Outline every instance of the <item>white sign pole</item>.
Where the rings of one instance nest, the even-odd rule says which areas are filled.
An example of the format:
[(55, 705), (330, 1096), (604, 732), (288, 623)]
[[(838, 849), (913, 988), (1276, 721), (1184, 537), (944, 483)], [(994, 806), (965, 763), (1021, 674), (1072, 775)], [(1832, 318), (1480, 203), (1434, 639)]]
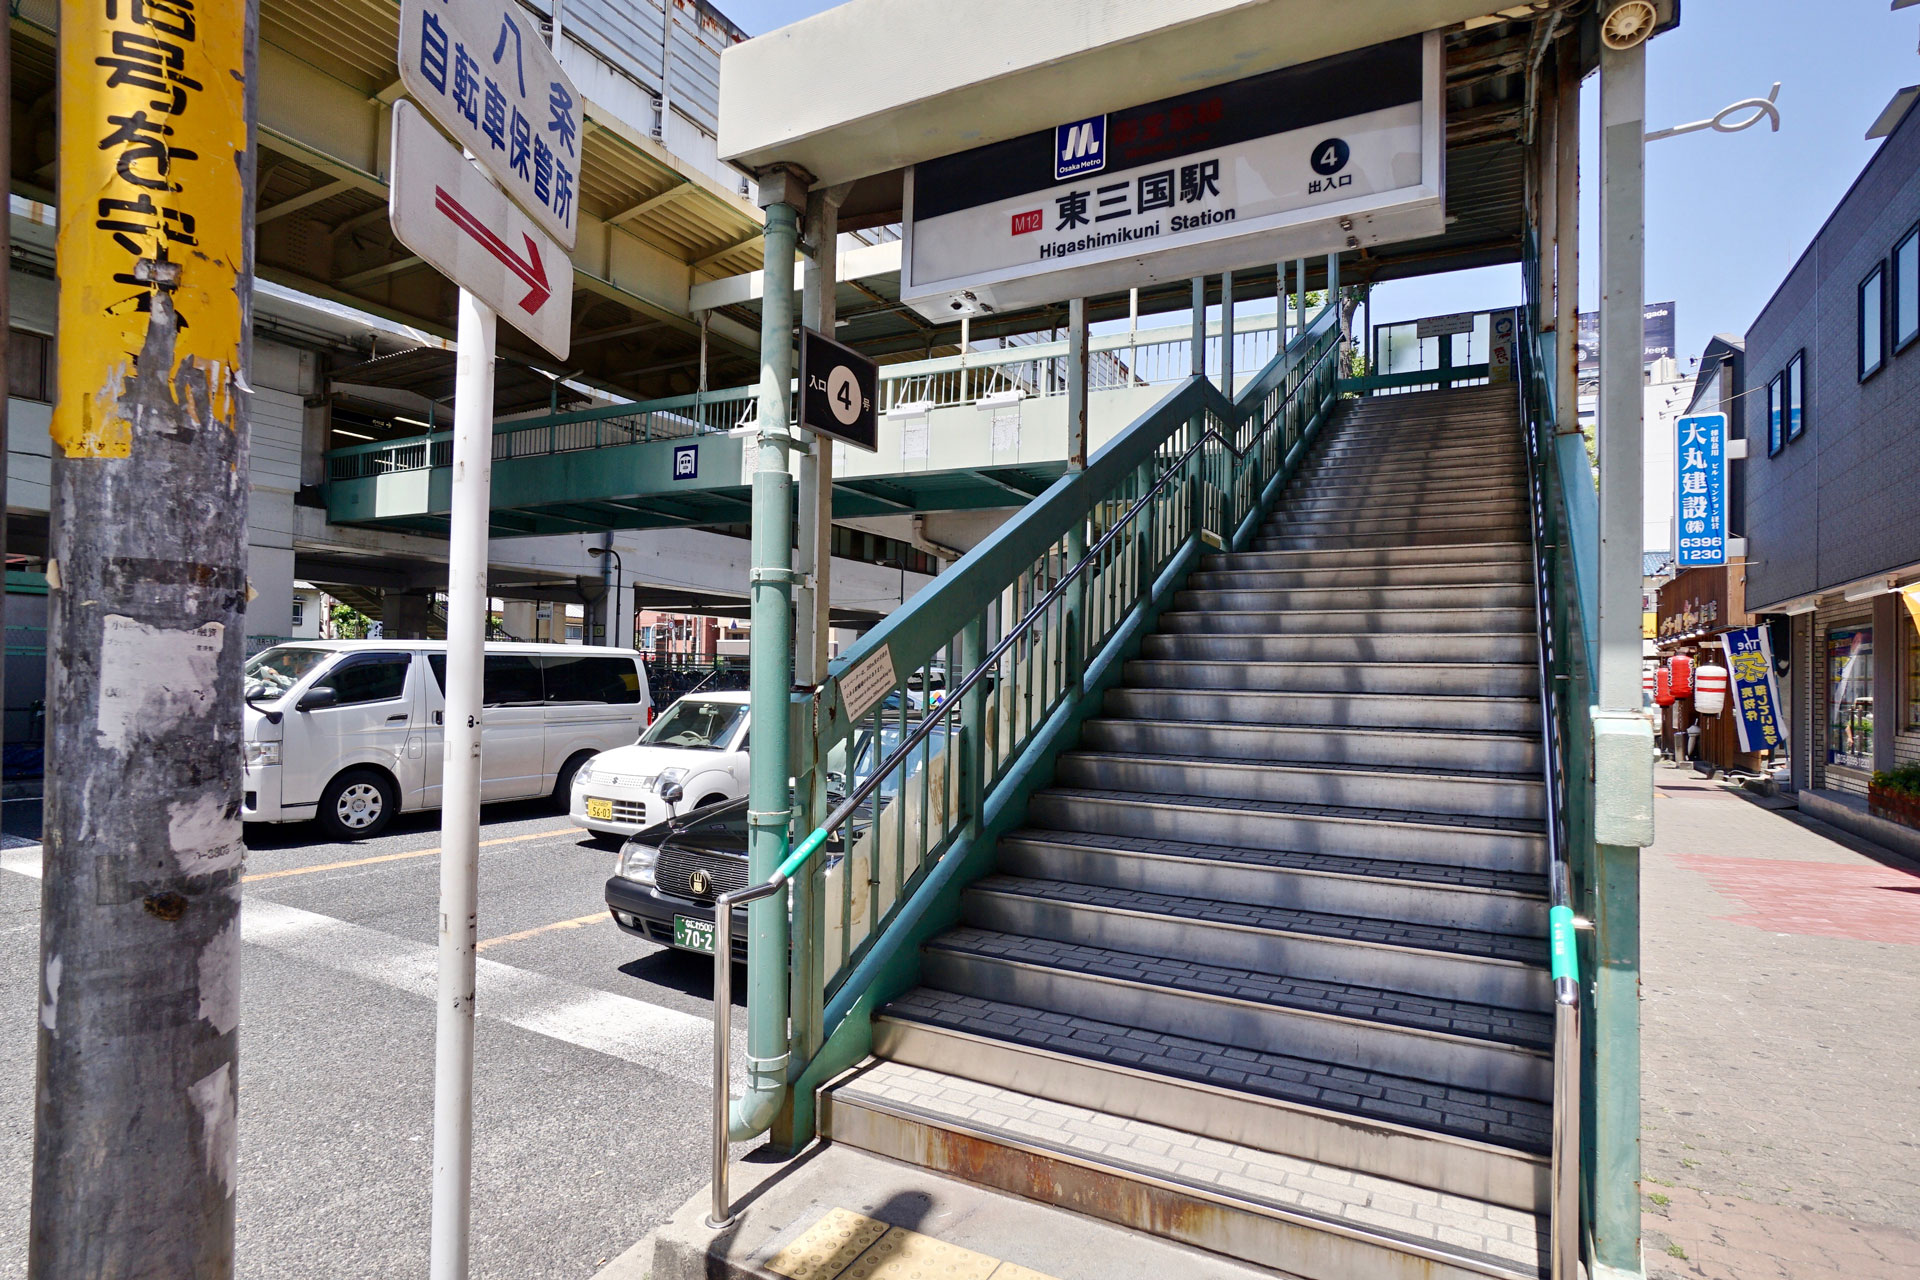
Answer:
[(469, 1261), (478, 855), (484, 650), (488, 600), (488, 550), (496, 315), (470, 291), (459, 294), (449, 563), (436, 1034), (434, 1148), (430, 1261), (430, 1280), (468, 1280)]

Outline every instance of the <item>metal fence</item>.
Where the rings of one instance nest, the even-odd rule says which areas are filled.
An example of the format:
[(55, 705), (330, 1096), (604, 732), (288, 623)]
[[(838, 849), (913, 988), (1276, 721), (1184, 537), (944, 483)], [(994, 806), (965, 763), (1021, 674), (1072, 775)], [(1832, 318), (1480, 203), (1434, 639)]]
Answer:
[[(737, 388), (497, 423), (492, 454), (495, 462), (736, 431), (757, 423), (758, 387)], [(916, 411), (1006, 399), (1041, 398), (1067, 394), (1068, 342), (1051, 341), (882, 366), (878, 400), (881, 412)], [(1180, 326), (1099, 335), (1090, 341), (1089, 389), (1092, 394), (1136, 388), (1174, 385), (1192, 376), (1192, 327)], [(417, 437), (345, 447), (328, 452), (328, 479), (340, 482), (451, 466), (453, 433), (445, 431)], [(1235, 369), (1252, 372), (1270, 364), (1279, 346), (1279, 331), (1274, 318), (1260, 317), (1238, 326), (1231, 342)], [(1215, 323), (1204, 338), (1206, 369), (1221, 369), (1226, 341)]]

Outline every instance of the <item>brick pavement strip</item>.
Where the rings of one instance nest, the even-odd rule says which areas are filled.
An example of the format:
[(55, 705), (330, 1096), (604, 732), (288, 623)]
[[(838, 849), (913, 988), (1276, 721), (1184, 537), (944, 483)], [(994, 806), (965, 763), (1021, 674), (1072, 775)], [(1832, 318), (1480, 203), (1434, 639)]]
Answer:
[(1910, 865), (1823, 827), (1765, 809), (1713, 785), (1661, 769), (1655, 813), (1657, 840), (1643, 861), (1643, 1219), (1649, 1275), (1664, 1280), (1911, 1280), (1920, 1279), (1920, 1045), (1912, 994), (1920, 984), (1920, 881)]

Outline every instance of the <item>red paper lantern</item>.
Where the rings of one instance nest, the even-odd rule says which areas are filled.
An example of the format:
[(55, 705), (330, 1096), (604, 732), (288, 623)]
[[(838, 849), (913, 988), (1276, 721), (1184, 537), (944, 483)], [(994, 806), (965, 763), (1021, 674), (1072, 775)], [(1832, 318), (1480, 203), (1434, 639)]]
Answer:
[(1691, 658), (1683, 654), (1676, 654), (1670, 660), (1672, 694), (1677, 698), (1686, 698), (1691, 696), (1693, 691), (1693, 663)]
[(1724, 709), (1730, 682), (1727, 668), (1711, 664), (1701, 666), (1695, 674), (1694, 709), (1697, 715), (1714, 716), (1721, 714)]
[(1655, 689), (1654, 700), (1657, 705), (1664, 708), (1672, 705), (1676, 700), (1672, 687), (1672, 677), (1670, 669), (1666, 666), (1660, 666), (1655, 673)]

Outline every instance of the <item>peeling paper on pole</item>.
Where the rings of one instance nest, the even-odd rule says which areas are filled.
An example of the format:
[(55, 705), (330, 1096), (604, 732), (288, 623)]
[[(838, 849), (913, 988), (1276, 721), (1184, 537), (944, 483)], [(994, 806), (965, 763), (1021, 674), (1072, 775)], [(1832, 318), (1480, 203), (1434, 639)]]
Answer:
[(230, 1064), (222, 1063), (218, 1068), (189, 1087), (189, 1095), (201, 1119), (203, 1152), (208, 1171), (219, 1180), (223, 1191), (230, 1196), (233, 1190), (236, 1155), (235, 1132), (236, 1106)]
[[(132, 455), (134, 389), (149, 403), (161, 395), (188, 405), (200, 425), (234, 427), (242, 367), (243, 163), (245, 158), (244, 5), (193, 5), (181, 0), (148, 0), (87, 12), (87, 22), (103, 24), (99, 39), (61, 41), (58, 246), (60, 344), (52, 441), (68, 457), (124, 458)], [(153, 333), (156, 266), (160, 275), (179, 272), (170, 294), (177, 320), (167, 333)], [(164, 368), (139, 367), (150, 340)]]
[[(163, 737), (207, 713), (216, 697), (218, 668), (226, 637), (223, 623), (209, 623), (189, 631), (160, 629), (122, 615), (108, 614), (102, 620), (97, 728), (103, 746), (126, 755), (140, 740)], [(196, 814), (188, 819), (188, 827), (203, 826)], [(194, 831), (194, 839), (203, 838), (204, 831)]]

